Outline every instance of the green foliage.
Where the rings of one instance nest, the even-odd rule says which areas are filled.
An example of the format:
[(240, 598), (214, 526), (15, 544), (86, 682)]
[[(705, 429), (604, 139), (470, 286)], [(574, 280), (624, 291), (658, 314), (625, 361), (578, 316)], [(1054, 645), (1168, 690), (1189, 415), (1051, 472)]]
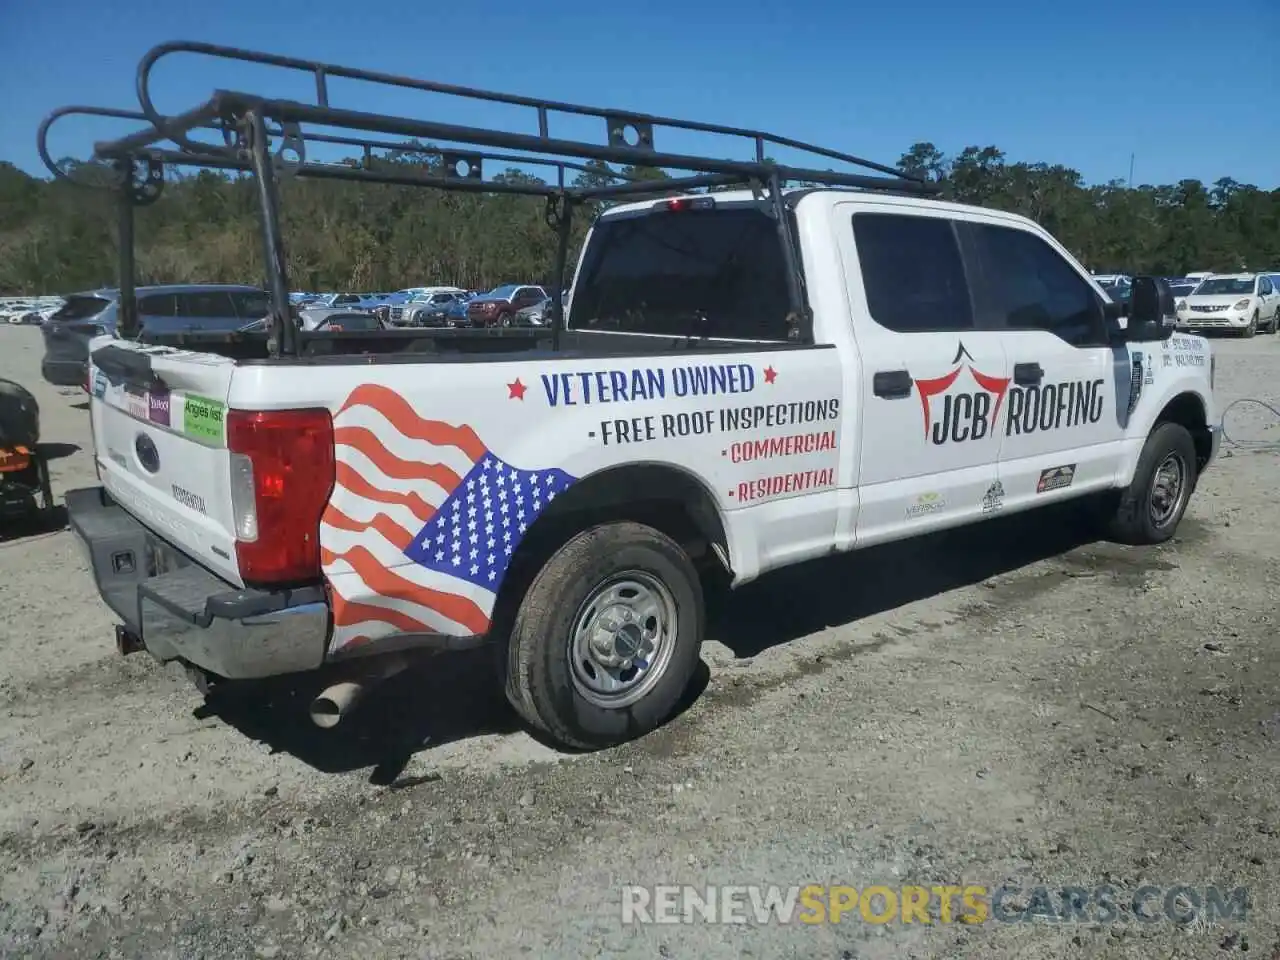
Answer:
[[(1039, 221), (1091, 268), (1172, 275), (1192, 270), (1280, 269), (1280, 190), (1269, 192), (1225, 178), (1208, 187), (1194, 180), (1163, 186), (1085, 185), (1079, 173), (1061, 165), (1009, 163), (998, 148), (970, 146), (951, 158), (929, 143), (917, 143), (900, 158), (899, 168), (938, 181), (946, 199), (1018, 212)], [(556, 239), (540, 198), (285, 178), (281, 186), (290, 286), (300, 290), (393, 290), (409, 285), (444, 283), (479, 289), (516, 281), (550, 284)], [(67, 292), (115, 283), (116, 212), (111, 192), (31, 177), (11, 165), (0, 162), (0, 294)], [(138, 282), (262, 282), (256, 191), (248, 178), (204, 171), (171, 179), (158, 203), (137, 211)], [(574, 179), (577, 185), (602, 185), (630, 178), (656, 181), (651, 197), (664, 196), (665, 171), (645, 167), (614, 169), (594, 161)], [(410, 172), (434, 171), (437, 163), (425, 149), (372, 158), (371, 163)], [(573, 218), (571, 265), (589, 224), (601, 204), (591, 204)], [(80, 181), (103, 180), (110, 174), (98, 166), (68, 164), (68, 168)], [(511, 182), (531, 179), (526, 173), (511, 168), (493, 179)]]
[(1004, 154), (994, 146), (969, 146), (950, 159), (931, 143), (916, 143), (898, 160), (899, 169), (940, 183), (944, 199), (1016, 212), (1038, 221), (1093, 270), (1180, 275), (1189, 270), (1226, 271), (1280, 269), (1280, 190), (1266, 191), (1224, 177), (1210, 187), (1188, 179), (1175, 185), (1127, 187), (1120, 181), (1086, 187), (1079, 172), (1061, 165), (1007, 163)]

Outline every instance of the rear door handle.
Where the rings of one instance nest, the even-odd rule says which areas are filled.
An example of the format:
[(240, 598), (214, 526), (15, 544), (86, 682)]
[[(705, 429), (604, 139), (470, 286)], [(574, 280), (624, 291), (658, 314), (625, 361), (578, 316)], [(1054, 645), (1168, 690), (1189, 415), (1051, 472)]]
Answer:
[(1038, 361), (1028, 363), (1016, 363), (1014, 369), (1014, 377), (1015, 383), (1021, 386), (1030, 386), (1037, 385), (1043, 380), (1044, 372)]
[(908, 370), (897, 370), (893, 371), (880, 371), (875, 373), (873, 377), (873, 391), (876, 396), (888, 399), (894, 399), (907, 397), (911, 395), (913, 381)]

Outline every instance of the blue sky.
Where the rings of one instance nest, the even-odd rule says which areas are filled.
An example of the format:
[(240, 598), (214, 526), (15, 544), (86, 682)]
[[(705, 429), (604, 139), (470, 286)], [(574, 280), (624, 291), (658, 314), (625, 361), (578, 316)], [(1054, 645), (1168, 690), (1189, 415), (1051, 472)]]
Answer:
[[(212, 4), (73, 0), (45, 3), (0, 0), (0, 158), (31, 172), (43, 172), (35, 151), (35, 129), (47, 111), (70, 102), (132, 107), (135, 62), (152, 44), (171, 39), (207, 40), (490, 89), (763, 129), (891, 163), (913, 142), (927, 139), (952, 154), (969, 144), (999, 146), (1010, 158), (1075, 166), (1090, 183), (1127, 177), (1132, 152), (1135, 184), (1230, 177), (1267, 188), (1280, 187), (1280, 0), (1075, 0), (1069, 3), (1028, 0), (764, 3), (562, 0), (552, 3), (370, 3), (357, 0), (223, 0)], [(202, 99), (216, 86), (305, 98), (310, 88), (306, 78), (187, 58), (159, 68), (154, 88), (159, 109), (173, 113)], [(532, 115), (498, 107), (439, 105), (423, 94), (379, 92), (336, 81), (331, 94), (335, 105), (534, 132)], [(118, 125), (66, 121), (50, 143), (55, 155), (87, 155), (92, 140), (123, 131)], [(687, 140), (659, 142), (659, 148), (733, 151)], [(583, 135), (582, 127), (553, 126), (552, 134)]]

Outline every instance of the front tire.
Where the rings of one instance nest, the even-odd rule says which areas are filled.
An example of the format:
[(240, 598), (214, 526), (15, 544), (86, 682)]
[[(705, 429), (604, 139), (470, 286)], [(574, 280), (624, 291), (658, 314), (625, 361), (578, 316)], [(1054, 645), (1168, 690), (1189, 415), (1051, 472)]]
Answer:
[(1197, 483), (1198, 471), (1195, 444), (1189, 432), (1182, 424), (1166, 422), (1157, 425), (1146, 441), (1130, 484), (1122, 493), (1108, 524), (1110, 536), (1119, 542), (1135, 545), (1152, 545), (1165, 542), (1174, 535)]
[(536, 576), (524, 596), (512, 627), (506, 663), (506, 694), (515, 709), (529, 723), (566, 747), (597, 750), (638, 738), (662, 725), (675, 713), (697, 669), (705, 619), (701, 584), (692, 562), (678, 543), (654, 528), (628, 521), (602, 524), (577, 534), (559, 549)]
[(1241, 332), (1241, 336), (1245, 338), (1251, 338), (1256, 334), (1258, 326), (1258, 313), (1255, 311), (1248, 324)]

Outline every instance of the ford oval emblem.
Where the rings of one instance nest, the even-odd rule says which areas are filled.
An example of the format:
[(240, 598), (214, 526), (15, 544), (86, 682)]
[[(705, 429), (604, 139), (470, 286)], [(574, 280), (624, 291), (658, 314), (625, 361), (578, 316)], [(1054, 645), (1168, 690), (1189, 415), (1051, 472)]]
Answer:
[(160, 464), (158, 451), (153, 440), (145, 434), (139, 433), (135, 441), (135, 451), (139, 462), (146, 471), (153, 474), (159, 470)]

